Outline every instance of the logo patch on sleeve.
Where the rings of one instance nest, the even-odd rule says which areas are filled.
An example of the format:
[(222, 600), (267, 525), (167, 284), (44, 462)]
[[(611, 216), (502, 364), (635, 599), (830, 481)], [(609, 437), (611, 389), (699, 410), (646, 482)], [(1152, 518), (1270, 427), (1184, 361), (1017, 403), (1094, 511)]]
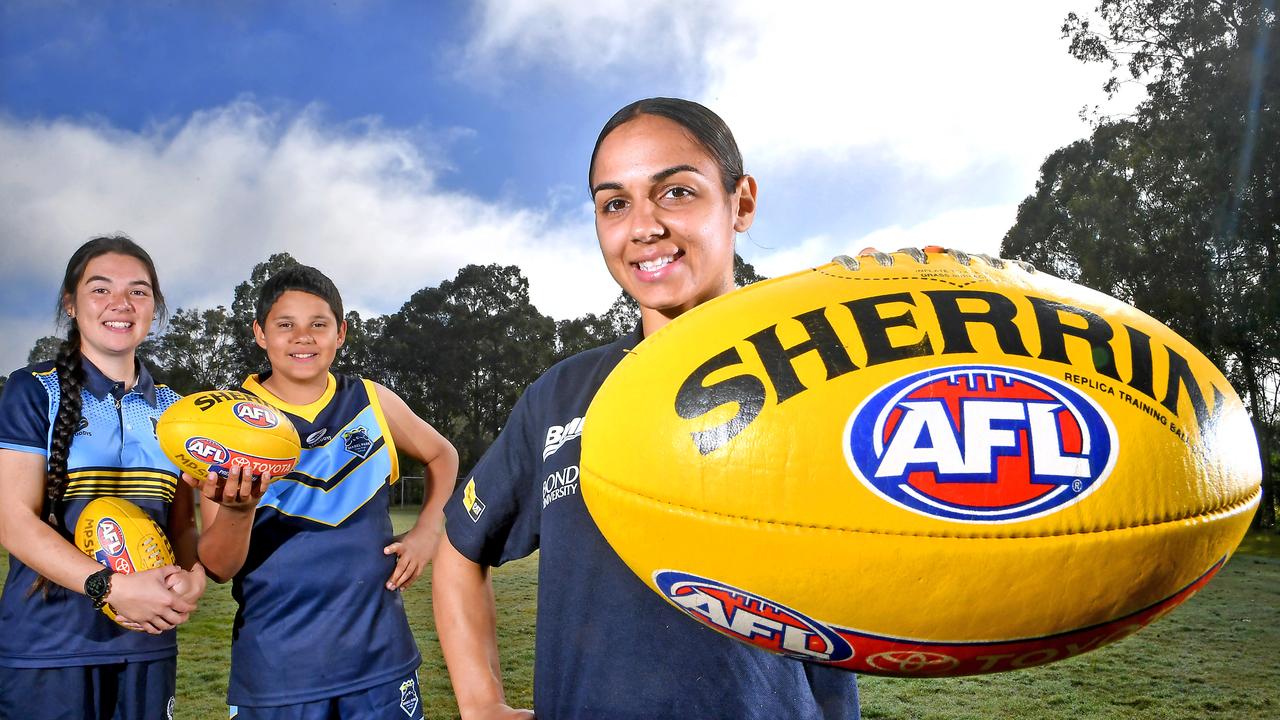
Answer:
[(465, 487), (463, 498), (463, 505), (473, 522), (477, 522), (485, 509), (485, 505), (478, 497), (476, 493), (474, 477), (471, 477)]

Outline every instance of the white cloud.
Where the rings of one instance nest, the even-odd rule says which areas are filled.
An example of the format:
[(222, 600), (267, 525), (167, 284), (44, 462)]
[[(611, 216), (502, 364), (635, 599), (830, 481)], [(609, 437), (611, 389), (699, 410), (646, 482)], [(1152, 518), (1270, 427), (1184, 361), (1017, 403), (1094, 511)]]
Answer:
[[(326, 126), (314, 111), (286, 116), (245, 101), (196, 114), (175, 127), (132, 133), (71, 121), (21, 123), (0, 118), (0, 228), (4, 261), (0, 279), (47, 289), (38, 302), (41, 317), (51, 309), (64, 263), (77, 245), (95, 234), (124, 230), (153, 254), (171, 307), (229, 304), (234, 286), (271, 253), (284, 251), (331, 274), (351, 308), (380, 313), (395, 311), (416, 289), (437, 284), (466, 263), (516, 264), (529, 276), (532, 299), (542, 312), (561, 318), (605, 310), (618, 292), (600, 261), (589, 212), (565, 216), (483, 200), (441, 187), (436, 180), (444, 161), (423, 151), (403, 134), (369, 123), (340, 128)], [(35, 323), (30, 311), (0, 310), (0, 332), (7, 338), (0, 360), (6, 369), (21, 365), (35, 338), (51, 330), (51, 322)]]
[(661, 67), (678, 83), (697, 80), (693, 94), (721, 114), (734, 130), (751, 165), (781, 173), (817, 162), (846, 162), (863, 158), (887, 161), (932, 178), (957, 179), (976, 167), (998, 166), (1023, 177), (1029, 186), (1041, 161), (1050, 151), (1089, 132), (1076, 115), (1082, 106), (1099, 101), (1106, 68), (1083, 65), (1069, 56), (1059, 31), (1065, 14), (1080, 4), (993, 0), (981, 3), (957, 3), (947, 0), (919, 3), (837, 3), (824, 0), (723, 0), (692, 4), (630, 3), (624, 13), (613, 6), (567, 0), (488, 1), (481, 13), (481, 24), (468, 50), (473, 62), (555, 67), (603, 83), (634, 83), (638, 69)]
[(595, 3), (576, 0), (490, 0), (479, 4), (476, 32), (467, 42), (463, 71), (472, 70), (475, 77), (501, 83), (504, 75), (490, 71), (514, 60), (562, 72), (566, 70), (585, 75), (620, 66), (642, 70), (647, 65), (669, 63), (684, 67), (682, 60), (698, 56), (708, 28), (714, 28), (717, 22), (729, 17), (718, 2), (672, 3), (661, 0), (632, 0), (624, 6), (614, 3)]
[(768, 204), (756, 226), (765, 246), (744, 237), (738, 249), (761, 273), (775, 277), (871, 246), (885, 250), (936, 245), (993, 255), (1015, 219), (1017, 202), (1033, 190), (1042, 160), (1055, 149), (1088, 135), (1091, 129), (1078, 117), (1081, 107), (1101, 104), (1108, 112), (1120, 112), (1138, 102), (1135, 93), (1103, 103), (1104, 65), (1084, 65), (1070, 56), (1060, 30), (1067, 12), (1082, 9), (1076, 0), (884, 3), (813, 0), (710, 0), (692, 5), (643, 2), (623, 10), (575, 0), (486, 0), (468, 57), (478, 65), (501, 63), (505, 69), (551, 69), (595, 86), (641, 94), (673, 86), (717, 111), (734, 130), (749, 168), (760, 180)]
[[(566, 92), (582, 87), (687, 93), (719, 111), (735, 130), (752, 171), (792, 199), (767, 211), (779, 238), (805, 218), (804, 240), (760, 249), (745, 241), (742, 252), (766, 275), (781, 274), (871, 245), (886, 249), (935, 243), (993, 254), (1014, 217), (1015, 194), (1031, 192), (1038, 165), (1051, 150), (1088, 133), (1075, 111), (1100, 99), (1104, 68), (1084, 66), (1067, 56), (1058, 28), (1073, 3), (835, 3), (823, 1), (719, 0), (684, 5), (637, 0), (624, 8), (574, 0), (490, 0), (479, 7), (463, 61), (476, 83), (520, 74), (492, 71), (531, 69), (565, 79)], [(415, 290), (452, 276), (465, 263), (518, 264), (530, 278), (533, 300), (542, 311), (561, 318), (604, 309), (618, 293), (599, 259), (589, 212), (567, 211), (553, 194), (542, 207), (524, 207), (450, 190), (439, 179), (449, 167), (442, 151), (465, 128), (415, 135), (382, 127), (375, 119), (335, 128), (314, 111), (274, 112), (243, 100), (133, 134), (82, 120), (21, 122), (0, 117), (0, 281), (47, 289), (38, 302), (42, 324), (64, 261), (78, 243), (99, 232), (126, 231), (154, 253), (173, 307), (229, 303), (233, 287), (272, 252), (284, 250), (331, 273), (352, 308), (379, 313), (394, 311)], [(0, 331), (7, 339), (0, 366), (20, 365), (39, 330), (27, 308), (0, 310)], [(806, 183), (842, 188), (856, 180), (901, 201), (885, 212), (867, 215), (855, 193), (807, 193)], [(839, 226), (872, 215), (886, 227), (842, 231)], [(867, 179), (871, 167), (895, 177)]]

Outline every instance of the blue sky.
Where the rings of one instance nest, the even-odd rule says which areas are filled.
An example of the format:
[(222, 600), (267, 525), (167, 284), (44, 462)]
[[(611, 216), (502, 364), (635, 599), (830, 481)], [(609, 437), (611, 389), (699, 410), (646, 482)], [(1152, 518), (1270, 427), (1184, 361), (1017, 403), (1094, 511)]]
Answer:
[(469, 262), (519, 264), (529, 277), (535, 305), (559, 319), (604, 310), (617, 292), (597, 254), (585, 188), (586, 164), (599, 126), (620, 106), (640, 97), (675, 94), (704, 102), (728, 120), (761, 187), (761, 214), (739, 251), (767, 276), (790, 272), (872, 244), (887, 249), (932, 243), (994, 253), (1047, 153), (1089, 132), (1077, 111), (1101, 100), (1105, 68), (1084, 66), (1068, 57), (1059, 29), (1068, 10), (1087, 11), (1089, 2), (876, 3), (721, 1), (679, 4), (642, 0), (613, 4), (559, 0), (460, 2), (25, 2), (0, 4), (0, 330), (10, 340), (0, 351), (5, 370), (20, 366), (35, 338), (51, 332), (58, 276), (71, 250), (93, 234), (124, 230), (153, 252), (172, 308), (229, 304), (232, 288), (272, 252), (283, 250), (332, 274), (350, 305), (366, 313), (394, 312), (416, 289), (441, 282)]

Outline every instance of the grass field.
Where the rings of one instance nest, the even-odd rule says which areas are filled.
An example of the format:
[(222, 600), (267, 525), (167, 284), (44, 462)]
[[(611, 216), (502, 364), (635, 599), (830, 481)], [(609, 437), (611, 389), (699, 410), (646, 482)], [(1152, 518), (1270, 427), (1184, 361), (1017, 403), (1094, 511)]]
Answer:
[[(1280, 540), (1276, 535), (1250, 535), (1232, 560), (1204, 590), (1167, 617), (1134, 636), (1094, 652), (1063, 662), (1011, 673), (966, 678), (922, 680), (867, 677), (859, 678), (865, 719), (974, 720), (1017, 718), (1048, 720), (1178, 719), (1235, 718), (1246, 720), (1280, 718)], [(235, 611), (228, 586), (211, 585), (195, 618), (180, 629), (178, 719), (226, 718), (224, 699), (229, 662), (230, 624)], [(536, 602), (536, 557), (499, 567), (493, 574), (499, 609), (500, 641), (510, 702), (526, 707), (531, 704), (532, 648)], [(411, 624), (425, 660), (420, 672), (427, 718), (456, 718), (456, 708), (441, 657), (431, 613), (429, 580), (424, 579), (405, 593)], [(413, 520), (408, 512), (395, 516), (400, 527)], [(7, 554), (0, 553), (0, 570), (7, 566)]]

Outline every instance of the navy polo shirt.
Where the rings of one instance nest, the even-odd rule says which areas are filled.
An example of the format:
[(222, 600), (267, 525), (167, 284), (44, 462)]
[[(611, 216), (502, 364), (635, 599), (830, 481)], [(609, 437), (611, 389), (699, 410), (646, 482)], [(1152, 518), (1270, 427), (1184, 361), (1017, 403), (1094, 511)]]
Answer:
[(638, 330), (634, 335), (561, 361), (531, 385), (518, 402), (501, 434), (445, 505), (446, 531), (455, 548), (474, 562), (494, 567), (540, 550), (534, 692), (535, 713), (546, 720), (609, 718), (616, 720), (681, 717), (751, 719), (850, 719), (860, 717), (855, 675), (847, 672), (773, 655), (720, 635), (678, 612), (643, 584), (612, 550), (592, 520), (579, 493), (580, 437), (586, 410), (605, 377), (642, 338)]
[[(82, 360), (86, 380), (82, 389), (81, 420), (73, 437), (68, 458), (69, 480), (60, 509), (59, 530), (69, 542), (82, 509), (93, 499), (104, 495), (124, 498), (139, 506), (167, 532), (170, 507), (177, 489), (178, 469), (162, 454), (155, 433), (155, 423), (162, 411), (181, 397), (167, 387), (156, 385), (141, 362), (135, 386), (126, 391), (122, 384), (107, 377), (87, 360)], [(55, 585), (46, 593), (28, 593), (38, 574), (12, 555), (0, 605), (0, 667), (29, 668), (75, 666), (158, 659), (176, 655), (176, 631), (153, 635), (122, 629), (93, 606), (88, 598)], [(29, 366), (11, 374), (0, 397), (0, 448), (48, 456), (52, 427), (60, 402), (59, 381), (52, 361)]]

